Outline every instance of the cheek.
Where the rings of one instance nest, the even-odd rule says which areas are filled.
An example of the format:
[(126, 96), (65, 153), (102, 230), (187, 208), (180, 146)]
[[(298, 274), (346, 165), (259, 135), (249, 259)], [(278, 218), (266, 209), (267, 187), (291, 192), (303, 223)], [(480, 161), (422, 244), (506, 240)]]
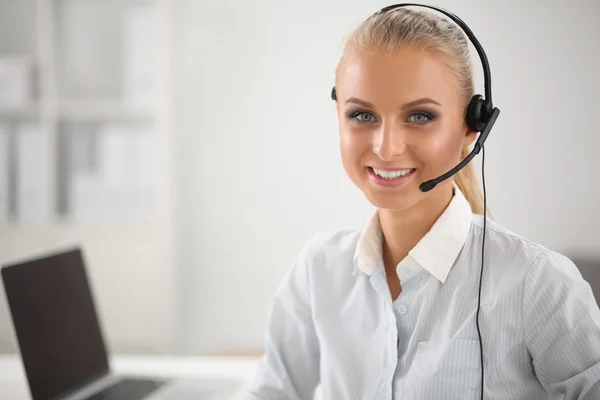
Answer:
[(363, 142), (365, 140), (358, 135), (343, 130), (340, 134), (340, 148), (341, 154), (343, 159), (349, 162), (359, 162), (366, 149), (367, 144)]
[(342, 163), (346, 172), (351, 178), (359, 175), (366, 152), (368, 152), (369, 148), (368, 140), (365, 140), (364, 136), (357, 135), (354, 133), (344, 132), (340, 132), (340, 142), (339, 144)]
[(459, 161), (463, 143), (458, 134), (451, 133), (446, 135), (433, 135), (428, 142), (422, 145), (419, 152), (420, 156), (426, 164), (436, 169), (450, 168)]

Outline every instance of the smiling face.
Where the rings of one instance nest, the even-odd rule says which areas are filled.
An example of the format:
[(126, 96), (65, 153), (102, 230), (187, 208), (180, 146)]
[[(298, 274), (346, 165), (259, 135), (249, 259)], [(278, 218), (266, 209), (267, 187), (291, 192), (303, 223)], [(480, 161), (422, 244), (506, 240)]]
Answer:
[(403, 47), (390, 54), (383, 52), (372, 52), (349, 56), (340, 68), (336, 85), (341, 157), (345, 171), (354, 184), (361, 189), (369, 201), (378, 208), (385, 209), (406, 210), (451, 188), (452, 180), (447, 180), (429, 192), (420, 192), (419, 185), (425, 181), (438, 177), (452, 168), (459, 162), (462, 148), (472, 143), (476, 136), (467, 126), (464, 120), (465, 103), (457, 89), (456, 78), (440, 55), (410, 47)]

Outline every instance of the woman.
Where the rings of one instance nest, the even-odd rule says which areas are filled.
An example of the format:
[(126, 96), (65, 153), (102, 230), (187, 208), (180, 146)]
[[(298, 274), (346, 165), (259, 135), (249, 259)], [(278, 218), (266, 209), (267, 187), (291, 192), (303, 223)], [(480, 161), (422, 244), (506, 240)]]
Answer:
[[(465, 36), (454, 24), (432, 13), (400, 8), (373, 16), (358, 27), (349, 37), (336, 72), (337, 107), (342, 164), (348, 176), (378, 210), (362, 229), (344, 229), (317, 235), (302, 249), (276, 293), (269, 316), (265, 353), (248, 399), (310, 399), (320, 383), (324, 399), (479, 399), (481, 388), (480, 350), (476, 325), (483, 225), (483, 199), (471, 164), (429, 192), (422, 192), (418, 185), (449, 170), (465, 157), (477, 135), (465, 123), (465, 108), (474, 93), (472, 65)], [(492, 221), (487, 222), (480, 320), (484, 360), (484, 396), (490, 399), (600, 399), (600, 313), (589, 286), (569, 259), (511, 232)]]

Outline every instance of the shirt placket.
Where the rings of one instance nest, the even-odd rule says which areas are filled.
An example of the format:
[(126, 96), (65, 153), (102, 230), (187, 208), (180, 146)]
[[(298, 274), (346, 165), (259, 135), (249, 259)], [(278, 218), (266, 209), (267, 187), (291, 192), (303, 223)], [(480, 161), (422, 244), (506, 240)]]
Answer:
[(371, 277), (371, 282), (373, 287), (382, 297), (384, 301), (383, 321), (382, 321), (385, 339), (383, 345), (382, 369), (375, 393), (373, 397), (373, 400), (392, 399), (392, 388), (394, 376), (397, 365), (397, 347), (396, 347), (398, 335), (396, 320), (392, 306), (392, 299), (382, 266), (375, 271)]

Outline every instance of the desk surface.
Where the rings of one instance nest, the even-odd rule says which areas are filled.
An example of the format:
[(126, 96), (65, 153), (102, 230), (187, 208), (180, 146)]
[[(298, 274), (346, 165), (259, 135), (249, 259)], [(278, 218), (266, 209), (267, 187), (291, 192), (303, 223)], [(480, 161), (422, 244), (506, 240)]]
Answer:
[[(113, 371), (117, 373), (128, 374), (143, 374), (151, 376), (164, 376), (202, 378), (232, 378), (240, 380), (242, 384), (238, 393), (233, 396), (231, 400), (240, 398), (243, 393), (255, 376), (257, 364), (257, 358), (234, 358), (212, 357), (180, 356), (160, 356), (118, 355), (110, 358), (110, 364)], [(0, 355), (0, 400), (29, 400), (30, 398), (23, 367), (20, 358), (16, 355)]]

